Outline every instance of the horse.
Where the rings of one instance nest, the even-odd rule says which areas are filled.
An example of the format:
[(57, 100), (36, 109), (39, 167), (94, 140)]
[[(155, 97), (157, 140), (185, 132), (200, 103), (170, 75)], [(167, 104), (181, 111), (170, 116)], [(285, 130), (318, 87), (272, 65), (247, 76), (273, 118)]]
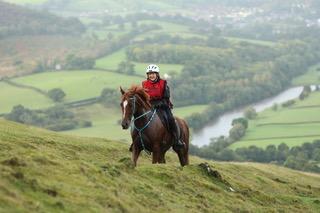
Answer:
[(161, 164), (166, 163), (165, 158), (165, 153), (172, 147), (175, 152), (177, 153), (181, 166), (189, 165), (189, 158), (188, 154), (189, 146), (189, 128), (185, 120), (175, 117), (177, 125), (180, 130), (180, 140), (184, 142), (184, 147), (179, 149), (173, 146), (174, 138), (172, 135), (163, 124), (156, 112), (157, 109), (151, 107), (149, 96), (141, 86), (133, 86), (125, 92), (120, 86), (120, 91), (122, 95), (120, 104), (122, 112), (122, 119), (121, 124), (122, 128), (126, 130), (131, 124), (132, 152), (132, 162), (136, 167), (138, 158), (142, 150), (143, 150), (150, 154), (152, 153), (152, 164), (160, 163)]

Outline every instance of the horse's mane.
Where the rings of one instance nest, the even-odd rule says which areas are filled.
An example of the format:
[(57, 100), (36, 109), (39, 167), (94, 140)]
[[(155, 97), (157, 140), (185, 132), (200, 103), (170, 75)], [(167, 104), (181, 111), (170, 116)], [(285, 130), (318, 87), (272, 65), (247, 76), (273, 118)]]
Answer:
[(144, 88), (140, 86), (136, 85), (133, 85), (124, 93), (122, 98), (125, 99), (126, 99), (135, 95), (139, 95), (138, 96), (143, 102), (143, 104), (149, 107), (151, 107), (150, 100), (150, 98), (148, 94), (146, 93)]

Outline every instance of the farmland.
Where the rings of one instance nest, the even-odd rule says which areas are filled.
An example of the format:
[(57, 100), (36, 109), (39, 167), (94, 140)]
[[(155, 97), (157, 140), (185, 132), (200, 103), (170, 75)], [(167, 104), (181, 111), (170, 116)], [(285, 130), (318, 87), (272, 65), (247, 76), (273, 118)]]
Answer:
[(313, 141), (315, 139), (319, 139), (320, 135), (319, 131), (320, 127), (320, 92), (313, 92), (309, 97), (302, 101), (298, 100), (296, 101), (297, 103), (287, 108), (279, 107), (279, 109), (275, 111), (269, 109), (259, 114), (255, 120), (249, 122), (249, 127), (244, 137), (238, 142), (231, 145), (231, 148), (235, 149), (235, 148), (253, 145), (260, 147), (265, 147), (271, 144), (278, 145), (283, 142), (290, 146), (290, 147), (303, 144), (305, 142)]
[(112, 72), (89, 70), (85, 71), (70, 71), (48, 72), (37, 74), (27, 76), (14, 79), (13, 81), (20, 84), (33, 86), (40, 89), (47, 91), (54, 88), (61, 88), (66, 94), (65, 101), (75, 101), (99, 96), (103, 88), (118, 89), (122, 85), (129, 86), (132, 84), (137, 84), (142, 80), (138, 77), (124, 75)]
[[(122, 49), (112, 54), (99, 59), (96, 62), (95, 68), (98, 69), (108, 70), (113, 71), (117, 71), (119, 63), (126, 60), (125, 49)], [(173, 73), (180, 74), (183, 67), (182, 65), (174, 64), (158, 64), (162, 73)], [(135, 72), (136, 74), (144, 77), (145, 75), (145, 70), (148, 65), (148, 63), (144, 63), (132, 62), (135, 66)]]

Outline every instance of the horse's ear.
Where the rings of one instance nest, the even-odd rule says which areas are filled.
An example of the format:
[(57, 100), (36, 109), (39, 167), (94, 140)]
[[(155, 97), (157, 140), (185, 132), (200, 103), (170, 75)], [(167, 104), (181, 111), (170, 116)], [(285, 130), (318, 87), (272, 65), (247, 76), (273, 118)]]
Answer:
[(125, 93), (125, 92), (120, 85), (120, 91), (123, 96)]

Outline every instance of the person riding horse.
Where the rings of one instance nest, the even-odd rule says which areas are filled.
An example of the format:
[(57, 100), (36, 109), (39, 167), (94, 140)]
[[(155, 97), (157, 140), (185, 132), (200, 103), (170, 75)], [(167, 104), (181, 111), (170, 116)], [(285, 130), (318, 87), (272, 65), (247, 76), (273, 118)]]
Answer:
[(173, 115), (171, 111), (173, 105), (170, 100), (170, 90), (166, 80), (160, 78), (160, 71), (158, 66), (154, 64), (150, 64), (146, 70), (147, 79), (142, 82), (143, 87), (150, 97), (150, 101), (151, 105), (155, 108), (161, 113), (168, 124), (168, 129), (171, 133), (174, 139), (174, 143), (173, 146), (179, 149), (184, 147), (184, 143), (179, 139), (179, 135), (177, 126)]
[[(142, 82), (142, 86), (150, 97), (150, 102), (153, 108), (156, 108), (158, 112), (163, 118), (169, 131), (170, 131), (174, 139), (174, 145), (173, 143), (174, 148), (181, 149), (184, 147), (184, 144), (179, 138), (178, 128), (176, 124), (175, 119), (171, 111), (173, 105), (170, 100), (170, 89), (168, 85), (166, 80), (160, 78), (160, 70), (158, 66), (154, 64), (150, 64), (146, 69), (147, 79)], [(132, 143), (129, 149), (132, 152)]]

